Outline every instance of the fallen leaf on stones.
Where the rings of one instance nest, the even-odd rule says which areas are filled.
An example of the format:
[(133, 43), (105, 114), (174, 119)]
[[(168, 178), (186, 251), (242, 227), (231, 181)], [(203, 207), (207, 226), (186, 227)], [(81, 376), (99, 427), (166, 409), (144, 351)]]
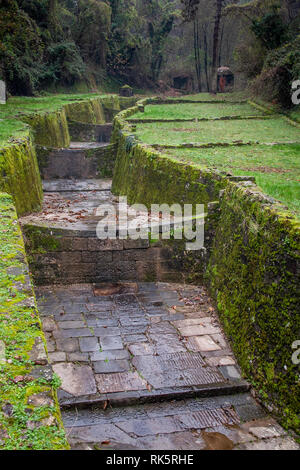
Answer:
[(104, 445), (109, 445), (110, 443), (109, 439), (108, 441), (102, 441), (101, 444)]

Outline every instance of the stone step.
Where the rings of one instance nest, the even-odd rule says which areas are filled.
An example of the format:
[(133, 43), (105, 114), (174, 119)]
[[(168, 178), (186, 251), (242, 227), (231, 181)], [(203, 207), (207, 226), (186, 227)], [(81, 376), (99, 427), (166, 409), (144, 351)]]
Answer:
[(37, 157), (42, 178), (48, 180), (62, 178), (69, 179), (71, 178), (82, 179), (102, 177), (112, 177), (116, 154), (115, 145), (109, 143), (81, 142), (71, 142), (70, 147), (65, 149), (53, 149), (41, 147), (37, 147)]
[(73, 193), (80, 192), (87, 192), (110, 191), (112, 182), (110, 179), (82, 179), (59, 179), (57, 180), (44, 180), (42, 184), (43, 184), (43, 189), (45, 193), (60, 193), (69, 192)]
[[(44, 192), (44, 202), (42, 211), (20, 218), (26, 241), (26, 245), (30, 253), (34, 239), (35, 250), (31, 257), (31, 270), (37, 284), (58, 284), (97, 282), (115, 282), (122, 280), (142, 281), (147, 280), (166, 280), (182, 281), (183, 275), (178, 260), (174, 258), (172, 248), (160, 242), (150, 243), (149, 238), (150, 224), (148, 210), (139, 213), (139, 223), (145, 227), (146, 235), (144, 239), (119, 239), (120, 228), (116, 227), (115, 239), (98, 240), (96, 229), (101, 219), (101, 215), (97, 215), (97, 210), (100, 205), (109, 205), (115, 209), (115, 214), (109, 214), (112, 224), (116, 224), (119, 200), (113, 196), (110, 191), (111, 181), (99, 179), (81, 180), (59, 180), (44, 180), (43, 184)], [(170, 227), (163, 225), (162, 219), (155, 215), (150, 219), (157, 224), (159, 232), (165, 230), (170, 231)], [(129, 223), (136, 218), (136, 211), (128, 205), (127, 210)], [(198, 252), (199, 262), (203, 263), (203, 253)], [(109, 217), (105, 216), (105, 225)]]
[[(149, 391), (114, 392), (105, 394), (98, 394), (75, 397), (70, 396), (64, 392), (59, 391), (58, 396), (61, 409), (76, 408), (82, 408), (98, 406), (104, 408), (108, 405), (114, 407), (131, 406), (139, 404), (154, 403), (158, 403), (175, 400), (183, 400), (193, 398), (197, 399), (202, 398), (223, 396), (248, 392), (250, 388), (248, 383), (243, 380), (229, 383), (223, 382), (209, 385), (205, 384), (187, 387), (175, 387), (165, 388)], [(124, 379), (128, 380), (127, 375)]]
[(116, 408), (108, 405), (105, 410), (101, 407), (62, 410), (62, 417), (69, 441), (72, 449), (93, 450), (161, 450), (165, 451), (174, 450), (230, 450), (234, 449), (255, 450), (299, 450), (299, 446), (255, 401), (248, 393), (199, 399), (191, 399)]

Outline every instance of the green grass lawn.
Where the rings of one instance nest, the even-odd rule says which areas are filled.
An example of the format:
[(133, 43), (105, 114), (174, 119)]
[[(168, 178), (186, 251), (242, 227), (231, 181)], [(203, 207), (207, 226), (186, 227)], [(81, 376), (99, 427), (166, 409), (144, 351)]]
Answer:
[(145, 107), (145, 113), (140, 112), (131, 117), (134, 119), (169, 119), (188, 118), (192, 119), (197, 118), (203, 118), (210, 119), (231, 116), (261, 116), (265, 114), (263, 112), (248, 104), (233, 105), (229, 103), (218, 103), (206, 104), (197, 103), (193, 104), (180, 104), (158, 105), (149, 105)]
[(230, 143), (238, 141), (244, 142), (263, 143), (271, 143), (276, 142), (281, 143), (296, 142), (300, 142), (300, 129), (291, 125), (281, 117), (277, 117), (269, 120), (249, 120), (223, 121), (171, 123), (149, 123), (145, 124), (137, 123), (136, 137), (147, 144), (176, 145), (187, 143), (197, 143), (201, 144), (214, 143)]
[[(300, 129), (290, 124), (278, 114), (267, 120), (237, 120), (206, 122), (162, 123), (138, 123), (136, 131), (137, 138), (148, 144), (169, 145), (177, 145), (185, 143), (213, 144), (222, 143), (253, 142), (248, 146), (215, 147), (204, 149), (167, 149), (162, 151), (182, 161), (187, 161), (235, 175), (255, 176), (257, 184), (265, 193), (282, 202), (298, 217), (300, 217)], [(140, 113), (134, 116), (141, 118), (160, 118), (203, 117), (207, 118), (234, 115), (260, 115), (260, 112), (248, 104), (189, 104), (157, 105), (147, 106), (144, 113)], [(185, 97), (189, 99), (200, 100), (220, 98), (204, 94)], [(294, 119), (299, 119), (299, 108), (294, 108), (290, 115)], [(238, 99), (236, 95), (221, 95), (226, 99), (233, 101)], [(263, 145), (267, 143), (281, 143), (281, 145)]]
[(6, 105), (0, 105), (0, 146), (7, 144), (8, 140), (12, 138), (20, 138), (27, 134), (28, 134), (27, 126), (22, 122), (22, 115), (39, 112), (44, 113), (54, 111), (59, 109), (64, 105), (76, 101), (80, 101), (102, 95), (88, 94), (77, 94), (71, 95), (66, 94), (50, 95), (42, 97), (13, 97), (8, 100)]
[(9, 143), (9, 139), (12, 138), (16, 139), (17, 138), (22, 138), (28, 135), (29, 131), (29, 129), (27, 125), (15, 118), (11, 119), (3, 119), (3, 121), (0, 120), (0, 147), (4, 147), (5, 145)]
[(292, 109), (294, 110), (290, 111), (289, 116), (292, 119), (300, 123), (300, 105), (299, 105), (296, 107)]

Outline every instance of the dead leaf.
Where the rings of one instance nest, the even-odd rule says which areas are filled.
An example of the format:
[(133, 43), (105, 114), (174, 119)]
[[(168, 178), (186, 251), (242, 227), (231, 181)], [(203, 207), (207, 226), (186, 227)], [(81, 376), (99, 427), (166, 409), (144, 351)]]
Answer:
[(14, 384), (15, 383), (23, 382), (24, 380), (24, 376), (16, 376), (13, 380)]

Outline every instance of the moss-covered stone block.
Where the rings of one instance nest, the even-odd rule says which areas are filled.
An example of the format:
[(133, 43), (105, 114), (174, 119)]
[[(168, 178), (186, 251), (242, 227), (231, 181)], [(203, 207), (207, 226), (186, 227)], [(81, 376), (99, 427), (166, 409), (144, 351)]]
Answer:
[(22, 117), (22, 120), (30, 125), (33, 131), (34, 141), (37, 145), (48, 147), (62, 148), (70, 146), (70, 137), (68, 129), (67, 118), (65, 109), (64, 108), (60, 110), (47, 113), (43, 113), (29, 114)]
[(39, 210), (41, 207), (43, 196), (42, 185), (37, 160), (35, 149), (30, 135), (28, 138), (24, 139), (20, 142), (15, 142), (10, 145), (0, 150), (0, 191), (5, 191), (13, 196), (15, 206), (19, 215), (23, 215), (27, 213)]

